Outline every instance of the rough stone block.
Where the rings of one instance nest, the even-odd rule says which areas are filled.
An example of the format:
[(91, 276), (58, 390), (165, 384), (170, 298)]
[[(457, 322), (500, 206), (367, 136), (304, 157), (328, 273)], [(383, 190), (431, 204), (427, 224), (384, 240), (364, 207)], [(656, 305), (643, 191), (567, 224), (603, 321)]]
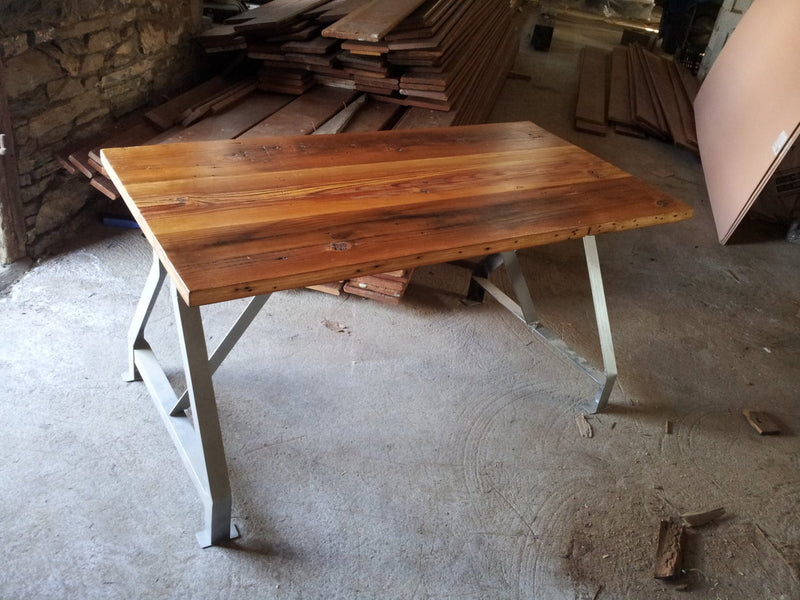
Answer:
[(83, 59), (80, 70), (80, 75), (84, 77), (98, 73), (104, 66), (105, 62), (105, 57), (103, 53), (87, 54)]
[(34, 41), (35, 45), (46, 43), (51, 41), (55, 38), (56, 34), (56, 29), (53, 27), (48, 27), (34, 31), (32, 36)]
[(139, 22), (138, 26), (140, 37), (140, 45), (141, 49), (144, 54), (151, 54), (161, 51), (167, 44), (167, 34), (165, 26), (158, 22), (154, 21)]
[(58, 39), (54, 41), (54, 45), (60, 49), (64, 54), (76, 57), (79, 57), (87, 53), (87, 49), (85, 44), (81, 38), (71, 38), (67, 39)]
[(73, 78), (64, 78), (51, 82), (47, 84), (47, 97), (53, 102), (57, 102), (70, 99), (82, 94), (85, 90), (80, 80)]
[(143, 78), (149, 78), (149, 74), (153, 66), (152, 59), (146, 59), (127, 67), (113, 71), (107, 74), (100, 79), (100, 86), (103, 90), (124, 84), (129, 84)]
[(58, 63), (41, 50), (31, 49), (9, 60), (6, 65), (6, 91), (8, 96), (12, 98), (21, 96), (34, 90), (39, 86), (62, 77), (62, 70)]
[(68, 74), (75, 76), (78, 74), (80, 65), (80, 59), (78, 56), (66, 53), (55, 44), (40, 45), (38, 49), (45, 53), (58, 63)]
[(80, 38), (86, 35), (98, 32), (109, 28), (113, 26), (115, 21), (113, 13), (96, 18), (83, 20), (61, 29), (59, 36), (63, 38)]
[(116, 68), (124, 66), (130, 63), (138, 57), (138, 44), (134, 38), (130, 38), (122, 43), (115, 50), (111, 63), (113, 68)]
[(105, 117), (111, 113), (110, 108), (106, 106), (98, 107), (86, 111), (77, 116), (73, 124), (78, 127)]
[(115, 46), (117, 42), (116, 32), (106, 29), (89, 36), (87, 40), (87, 49), (90, 53), (107, 51)]
[(86, 194), (77, 192), (71, 185), (58, 185), (44, 193), (41, 206), (36, 219), (35, 232), (37, 236), (50, 231), (60, 226), (81, 209), (86, 204)]
[(22, 123), (26, 121), (33, 116), (47, 109), (50, 104), (50, 101), (46, 92), (46, 88), (43, 86), (38, 88), (33, 92), (17, 98), (9, 98), (8, 103), (10, 112), (16, 129), (20, 127)]
[(0, 39), (0, 53), (7, 60), (24, 52), (29, 48), (27, 36), (25, 33), (14, 35)]

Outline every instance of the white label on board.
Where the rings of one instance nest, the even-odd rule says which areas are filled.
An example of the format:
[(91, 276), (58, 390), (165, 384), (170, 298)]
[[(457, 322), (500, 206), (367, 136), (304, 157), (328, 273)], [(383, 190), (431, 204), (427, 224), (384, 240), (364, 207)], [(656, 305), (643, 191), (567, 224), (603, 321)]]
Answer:
[(773, 153), (777, 156), (781, 151), (788, 140), (788, 136), (785, 131), (781, 131), (780, 135), (778, 137), (775, 141), (772, 146)]

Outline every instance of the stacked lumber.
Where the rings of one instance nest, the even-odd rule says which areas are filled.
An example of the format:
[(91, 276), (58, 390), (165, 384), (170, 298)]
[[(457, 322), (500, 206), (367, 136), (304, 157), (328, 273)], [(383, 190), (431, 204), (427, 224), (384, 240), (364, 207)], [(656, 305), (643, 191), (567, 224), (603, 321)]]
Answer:
[(637, 45), (615, 47), (611, 52), (591, 47), (584, 48), (581, 66), (578, 97), (575, 116), (575, 129), (605, 136), (610, 125), (618, 133), (640, 137), (652, 136), (698, 153), (693, 107), (693, 102), (698, 90), (698, 82), (690, 72), (670, 59), (646, 50)]
[(262, 61), (263, 67), (258, 76), (258, 85), (262, 90), (302, 93), (315, 81), (329, 86), (346, 87), (374, 95), (388, 102), (442, 111), (456, 111), (449, 124), (466, 124), (484, 120), (513, 61), (518, 45), (515, 1), (503, 0), (308, 0), (273, 0), (268, 3), (239, 15), (199, 35), (196, 40), (209, 52), (241, 49), (243, 40), (249, 58)]

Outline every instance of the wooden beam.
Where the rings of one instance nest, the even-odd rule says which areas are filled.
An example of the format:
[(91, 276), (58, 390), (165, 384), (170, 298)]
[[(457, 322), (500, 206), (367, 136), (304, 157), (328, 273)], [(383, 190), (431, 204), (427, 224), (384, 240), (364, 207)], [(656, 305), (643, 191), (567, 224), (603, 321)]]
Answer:
[(25, 226), (19, 184), (13, 129), (7, 99), (5, 87), (6, 76), (2, 53), (0, 48), (0, 132), (3, 136), (3, 145), (5, 149), (0, 157), (0, 264), (9, 264), (26, 256), (25, 239)]

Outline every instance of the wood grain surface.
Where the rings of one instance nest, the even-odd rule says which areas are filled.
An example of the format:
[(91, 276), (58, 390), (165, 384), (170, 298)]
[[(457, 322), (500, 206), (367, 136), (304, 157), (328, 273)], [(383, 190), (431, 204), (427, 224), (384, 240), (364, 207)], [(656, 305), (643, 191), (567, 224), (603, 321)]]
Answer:
[(529, 122), (342, 134), (328, 136), (259, 138), (103, 150), (103, 164), (189, 305), (201, 305), (281, 290), (477, 256), (602, 233), (682, 220), (692, 216), (692, 208)]

